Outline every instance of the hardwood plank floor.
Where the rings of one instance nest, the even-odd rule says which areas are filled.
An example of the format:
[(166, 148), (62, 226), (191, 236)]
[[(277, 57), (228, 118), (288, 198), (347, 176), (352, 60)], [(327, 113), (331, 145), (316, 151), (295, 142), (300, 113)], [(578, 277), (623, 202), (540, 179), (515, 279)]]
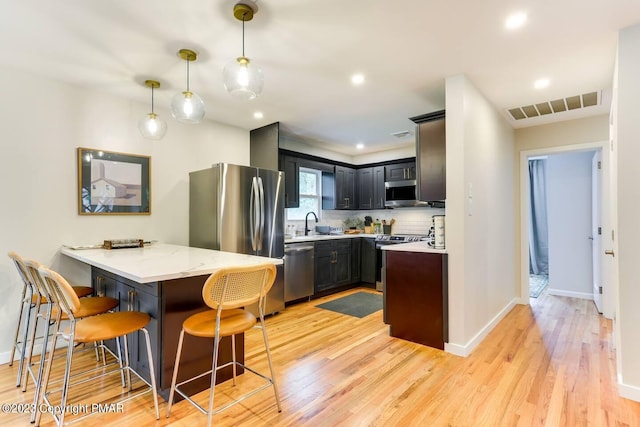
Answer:
[[(317, 304), (357, 291), (376, 291), (362, 288), (286, 308), (283, 312), (266, 320), (283, 408), (279, 414), (270, 388), (214, 417), (215, 424), (222, 426), (486, 426), (640, 426), (640, 403), (618, 398), (611, 322), (598, 316), (591, 301), (552, 296), (544, 293), (529, 306), (516, 306), (469, 357), (461, 358), (434, 349), (389, 337), (388, 328), (382, 321), (382, 311), (360, 319), (317, 308)], [(154, 420), (151, 394), (126, 402), (122, 412), (93, 416), (81, 422), (83, 426), (133, 425), (142, 426), (190, 426), (206, 424), (206, 417), (185, 402), (175, 404), (170, 418), (165, 418), (165, 405), (161, 398), (161, 420)], [(14, 386), (16, 367), (0, 366), (0, 403), (30, 402), (32, 388), (24, 394)], [(261, 371), (267, 371), (260, 330), (246, 334), (247, 362)], [(216, 406), (232, 396), (260, 382), (248, 374), (241, 377), (235, 389), (225, 382), (216, 389)], [(95, 391), (107, 386), (106, 380), (102, 385), (72, 392), (69, 402), (90, 403), (98, 396)], [(27, 414), (2, 414), (0, 424), (29, 425)], [(78, 357), (79, 364), (90, 365), (94, 362), (91, 353)], [(53, 425), (51, 416), (44, 414), (42, 426)], [(199, 402), (207, 402), (208, 391), (196, 396)], [(118, 378), (111, 382), (118, 389)]]

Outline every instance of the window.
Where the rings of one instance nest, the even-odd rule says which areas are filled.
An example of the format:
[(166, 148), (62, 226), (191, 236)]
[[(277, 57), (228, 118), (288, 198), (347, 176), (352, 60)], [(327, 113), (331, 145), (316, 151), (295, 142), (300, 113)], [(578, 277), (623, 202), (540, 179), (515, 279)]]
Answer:
[(306, 214), (310, 211), (314, 211), (319, 217), (320, 212), (321, 194), (321, 171), (300, 167), (299, 170), (299, 208), (287, 208), (287, 220), (304, 220)]

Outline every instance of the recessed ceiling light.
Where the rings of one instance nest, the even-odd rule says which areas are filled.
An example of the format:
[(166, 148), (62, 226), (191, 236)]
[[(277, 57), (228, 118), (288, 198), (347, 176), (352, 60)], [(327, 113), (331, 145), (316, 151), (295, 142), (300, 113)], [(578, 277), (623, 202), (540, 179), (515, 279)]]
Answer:
[(517, 12), (507, 17), (505, 23), (505, 27), (510, 30), (513, 30), (522, 27), (525, 23), (527, 19), (527, 15), (523, 12)]
[(364, 144), (362, 143), (358, 143), (356, 146), (357, 149), (362, 149), (364, 148)]
[(364, 83), (365, 79), (364, 75), (359, 73), (357, 74), (352, 75), (351, 80), (354, 85), (360, 85)]
[(537, 89), (541, 89), (545, 88), (550, 85), (550, 80), (547, 78), (543, 78), (536, 80), (534, 83), (534, 87)]
[(256, 119), (262, 119), (264, 116), (262, 112), (258, 111), (256, 112), (254, 112), (253, 117)]

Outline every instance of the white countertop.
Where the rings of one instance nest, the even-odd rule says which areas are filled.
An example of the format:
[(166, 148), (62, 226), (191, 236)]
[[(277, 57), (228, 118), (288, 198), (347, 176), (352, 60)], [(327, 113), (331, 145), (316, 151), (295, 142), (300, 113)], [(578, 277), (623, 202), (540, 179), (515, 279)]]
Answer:
[(411, 252), (434, 253), (443, 254), (447, 254), (446, 249), (435, 249), (427, 244), (424, 240), (419, 242), (401, 243), (399, 244), (385, 245), (380, 248), (383, 250), (396, 251)]
[(362, 233), (358, 234), (339, 234), (323, 235), (319, 234), (304, 236), (297, 236), (293, 237), (285, 238), (285, 243), (311, 242), (316, 241), (336, 239), (355, 238), (363, 237), (368, 238), (375, 238), (378, 234), (367, 234)]
[(115, 249), (111, 250), (101, 249), (73, 249), (64, 245), (61, 249), (61, 253), (75, 259), (139, 283), (145, 283), (210, 274), (221, 268), (231, 266), (247, 266), (266, 262), (278, 265), (283, 263), (282, 259), (263, 257), (160, 243), (155, 243), (141, 248)]

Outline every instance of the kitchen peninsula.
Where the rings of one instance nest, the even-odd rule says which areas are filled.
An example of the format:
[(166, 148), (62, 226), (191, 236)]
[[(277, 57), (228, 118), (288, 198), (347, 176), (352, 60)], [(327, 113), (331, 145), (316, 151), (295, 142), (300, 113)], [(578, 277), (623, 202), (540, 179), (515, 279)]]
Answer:
[[(152, 316), (147, 328), (150, 334), (158, 391), (166, 400), (169, 390), (179, 335), (184, 319), (207, 308), (202, 299), (202, 286), (210, 274), (221, 268), (229, 266), (246, 266), (264, 263), (282, 264), (282, 259), (271, 258), (159, 243), (141, 248), (115, 249), (75, 249), (63, 246), (61, 253), (91, 266), (92, 285), (97, 295), (105, 295), (120, 299), (119, 310), (133, 310), (145, 312)], [(178, 381), (191, 377), (210, 369), (213, 345), (210, 339), (186, 336)], [(148, 380), (150, 375), (142, 333), (138, 333), (129, 341), (132, 367)], [(231, 341), (229, 336), (221, 342), (219, 364), (231, 360)], [(190, 394), (209, 388), (209, 377), (205, 377), (200, 381), (194, 381), (187, 390)], [(244, 334), (236, 337), (236, 354), (239, 361), (244, 361)], [(231, 367), (218, 373), (220, 383), (232, 377)]]
[(384, 315), (385, 323), (389, 324), (391, 336), (422, 344), (443, 350), (448, 338), (448, 255), (444, 249), (434, 249), (423, 241), (387, 246), (382, 247), (384, 254)]

